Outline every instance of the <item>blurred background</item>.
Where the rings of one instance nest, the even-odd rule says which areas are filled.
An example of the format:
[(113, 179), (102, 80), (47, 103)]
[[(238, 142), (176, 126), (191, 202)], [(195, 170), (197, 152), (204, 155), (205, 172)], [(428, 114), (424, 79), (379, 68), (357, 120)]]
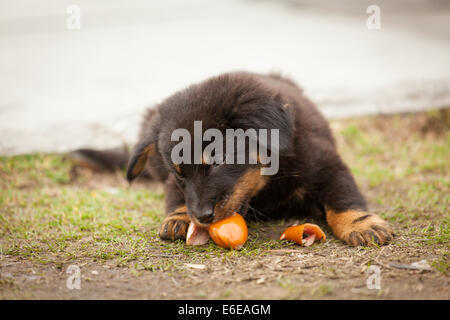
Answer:
[[(135, 1), (77, 0), (1, 0), (0, 5), (0, 155), (7, 155), (34, 152), (60, 152), (82, 147), (113, 147), (134, 142), (143, 111), (179, 89), (223, 72), (242, 70), (257, 72), (278, 72), (295, 80), (328, 118), (339, 118), (370, 114), (426, 110), (450, 106), (450, 1), (436, 0), (370, 0), (317, 1), (309, 0), (226, 0), (219, 1), (195, 0)], [(366, 10), (372, 4), (379, 8), (379, 28), (372, 28), (375, 16)]]

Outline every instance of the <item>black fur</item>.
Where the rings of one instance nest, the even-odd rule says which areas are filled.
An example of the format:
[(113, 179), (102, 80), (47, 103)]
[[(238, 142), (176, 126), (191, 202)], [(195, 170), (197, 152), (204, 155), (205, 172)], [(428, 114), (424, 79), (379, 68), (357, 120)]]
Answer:
[[(359, 223), (354, 227), (338, 216), (351, 211), (359, 212), (352, 221), (362, 223), (368, 220), (366, 203), (347, 167), (338, 155), (333, 137), (326, 121), (311, 101), (304, 96), (301, 89), (290, 80), (277, 75), (261, 75), (241, 72), (221, 75), (191, 86), (170, 96), (147, 114), (142, 125), (140, 139), (130, 158), (127, 170), (127, 177), (131, 181), (142, 171), (147, 171), (151, 176), (165, 184), (167, 218), (160, 234), (162, 238), (174, 239), (177, 235), (172, 232), (170, 237), (164, 235), (171, 230), (166, 230), (174, 211), (182, 207), (188, 219), (202, 225), (201, 216), (213, 209), (215, 222), (236, 210), (246, 216), (256, 215), (261, 218), (273, 219), (292, 216), (298, 216), (311, 211), (320, 212), (326, 215), (333, 230), (338, 237), (351, 244), (365, 243), (352, 232), (364, 234), (366, 226)], [(196, 164), (175, 166), (171, 161), (171, 151), (176, 142), (171, 141), (171, 132), (178, 128), (185, 128), (193, 134), (193, 125), (196, 120), (202, 120), (203, 131), (209, 128), (216, 128), (224, 132), (228, 128), (280, 129), (280, 168), (276, 175), (264, 177), (247, 174), (261, 165), (240, 165), (226, 164), (219, 166)], [(246, 196), (237, 204), (230, 205), (229, 199), (233, 197), (237, 185)], [(225, 208), (230, 208), (229, 212), (219, 211)]]

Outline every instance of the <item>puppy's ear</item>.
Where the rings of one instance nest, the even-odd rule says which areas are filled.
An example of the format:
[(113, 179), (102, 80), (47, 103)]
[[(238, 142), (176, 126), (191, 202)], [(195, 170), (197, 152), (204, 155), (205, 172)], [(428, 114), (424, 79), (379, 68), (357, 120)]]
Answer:
[[(240, 106), (233, 115), (232, 126), (236, 128), (241, 128), (245, 130), (251, 128), (258, 130), (261, 129), (279, 129), (279, 147), (278, 152), (282, 153), (289, 152), (292, 146), (293, 124), (292, 117), (288, 110), (288, 106), (282, 103), (278, 97), (274, 97), (269, 99), (259, 100)], [(267, 146), (271, 150), (270, 140)]]
[(158, 136), (160, 120), (160, 116), (151, 109), (148, 113), (147, 117), (144, 121), (144, 123), (147, 127), (146, 134), (143, 136), (134, 149), (129, 160), (127, 168), (127, 180), (130, 182), (134, 180), (145, 168), (147, 164), (149, 156), (156, 151), (156, 147)]
[(134, 180), (144, 169), (147, 163), (149, 156), (155, 151), (156, 147), (156, 140), (151, 136), (147, 136), (138, 143), (133, 152), (129, 160), (127, 168), (127, 180), (130, 182)]

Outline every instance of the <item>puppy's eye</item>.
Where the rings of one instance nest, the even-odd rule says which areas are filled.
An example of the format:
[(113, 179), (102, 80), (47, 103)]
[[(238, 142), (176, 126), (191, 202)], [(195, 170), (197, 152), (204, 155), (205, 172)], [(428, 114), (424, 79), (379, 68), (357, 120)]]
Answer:
[(214, 168), (215, 167), (219, 167), (223, 165), (224, 163), (225, 165), (226, 160), (226, 156), (224, 153), (223, 155), (221, 154), (222, 155), (217, 155), (215, 159), (216, 160), (222, 158), (222, 161), (215, 161), (210, 165)]
[(184, 178), (182, 175), (176, 172), (175, 173), (175, 177), (180, 180), (183, 180)]
[(176, 176), (180, 179), (182, 179), (183, 178), (182, 171), (180, 166), (176, 164), (174, 164), (174, 171)]
[[(225, 154), (216, 154), (216, 153), (215, 149), (211, 154), (209, 154), (204, 151), (203, 153), (202, 162), (203, 164), (211, 167), (212, 168), (221, 166), (224, 162), (225, 164), (226, 156)], [(219, 160), (221, 159), (222, 161)]]

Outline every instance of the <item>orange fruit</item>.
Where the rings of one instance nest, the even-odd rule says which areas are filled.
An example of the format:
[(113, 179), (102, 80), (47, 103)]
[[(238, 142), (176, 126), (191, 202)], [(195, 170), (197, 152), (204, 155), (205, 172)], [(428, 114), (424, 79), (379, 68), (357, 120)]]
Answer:
[(234, 213), (233, 215), (214, 223), (209, 226), (209, 235), (218, 246), (225, 248), (237, 250), (241, 249), (244, 244), (247, 240), (248, 235), (248, 231), (246, 223), (243, 217), (237, 213)]
[(324, 233), (318, 225), (307, 223), (306, 224), (293, 226), (287, 228), (283, 233), (280, 238), (280, 240), (288, 240), (296, 242), (298, 244), (308, 246), (312, 245), (316, 240), (320, 240), (325, 241), (326, 237)]

